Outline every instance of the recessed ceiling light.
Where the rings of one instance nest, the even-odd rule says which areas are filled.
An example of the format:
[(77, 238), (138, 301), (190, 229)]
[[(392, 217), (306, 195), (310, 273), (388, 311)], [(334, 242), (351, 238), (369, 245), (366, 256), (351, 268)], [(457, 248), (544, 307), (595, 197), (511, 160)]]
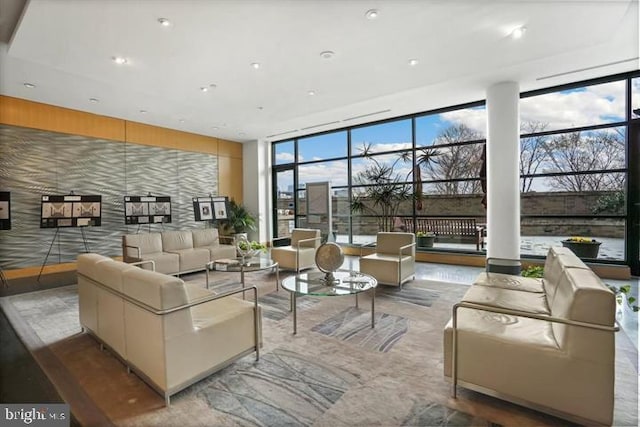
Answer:
[(309, 96), (313, 96), (317, 94), (316, 93), (314, 90), (309, 90), (308, 93)]
[(416, 59), (410, 59), (408, 62), (408, 63), (410, 66), (414, 66), (418, 64), (420, 62)]
[(26, 82), (22, 84), (24, 85), (24, 87), (31, 89), (36, 87), (37, 86), (31, 83)]
[(162, 26), (167, 27), (171, 25), (171, 23), (168, 19), (164, 18), (159, 18), (158, 21)]
[(179, 119), (180, 124), (181, 123), (184, 123), (185, 121), (185, 119)]
[(213, 130), (217, 130), (220, 128), (217, 126), (213, 126), (212, 128)]
[(259, 69), (261, 67), (260, 63), (254, 62), (255, 63), (251, 63), (251, 67), (255, 69)]
[(99, 99), (95, 98), (89, 98), (89, 101), (92, 103), (98, 103), (100, 102)]
[(213, 89), (217, 88), (217, 85), (215, 84), (211, 84), (210, 83), (209, 88)]
[(366, 18), (370, 20), (372, 20), (376, 19), (379, 15), (379, 11), (376, 9), (369, 9), (365, 14)]
[(514, 29), (511, 33), (511, 37), (515, 39), (519, 39), (523, 37), (523, 36), (526, 31), (526, 27), (522, 26)]
[(142, 109), (138, 111), (142, 114), (146, 114), (147, 112), (147, 110)]
[(127, 64), (128, 62), (128, 60), (126, 58), (117, 56), (116, 57), (112, 57), (112, 59), (116, 64), (120, 65)]
[(328, 50), (326, 51), (322, 51), (320, 54), (320, 56), (324, 59), (329, 59), (331, 58), (336, 54), (332, 51)]
[(207, 87), (200, 87), (200, 90), (203, 92), (208, 92), (209, 88)]
[(261, 106), (258, 106), (257, 108), (258, 110), (262, 110), (265, 108)]

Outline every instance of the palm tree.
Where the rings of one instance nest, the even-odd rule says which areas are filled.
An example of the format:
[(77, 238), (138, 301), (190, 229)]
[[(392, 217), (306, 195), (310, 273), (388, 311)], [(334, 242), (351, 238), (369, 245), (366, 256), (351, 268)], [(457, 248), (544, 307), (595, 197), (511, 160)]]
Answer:
[(413, 191), (411, 184), (407, 183), (407, 178), (403, 178), (394, 170), (399, 162), (413, 162), (411, 152), (402, 152), (392, 164), (383, 163), (371, 154), (371, 144), (365, 144), (361, 150), (363, 156), (372, 163), (368, 168), (358, 173), (354, 178), (354, 182), (363, 186), (363, 193), (354, 195), (351, 204), (351, 212), (375, 214), (378, 218), (379, 231), (392, 231), (394, 227), (394, 221), (400, 207), (403, 202), (421, 197), (421, 186), (416, 186), (416, 190), (420, 189), (420, 194)]

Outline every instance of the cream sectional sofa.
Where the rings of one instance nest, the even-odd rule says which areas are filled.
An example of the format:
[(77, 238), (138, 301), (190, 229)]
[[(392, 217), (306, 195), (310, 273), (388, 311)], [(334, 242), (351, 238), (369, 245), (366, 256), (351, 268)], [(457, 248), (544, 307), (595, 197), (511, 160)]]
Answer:
[(549, 251), (545, 264), (545, 275), (543, 279), (533, 279), (494, 273), (483, 273), (453, 309), (453, 316), (444, 329), (444, 374), (452, 378), (455, 398), (456, 384), (584, 424), (611, 425), (613, 419), (615, 342), (615, 296), (592, 271), (568, 249), (552, 247)]
[[(123, 260), (128, 263), (133, 263), (143, 261), (154, 261), (156, 271), (167, 274), (180, 274), (204, 270), (208, 262), (224, 258), (235, 258), (236, 250), (233, 245), (219, 244), (218, 229), (199, 229), (180, 231), (167, 231), (160, 233), (153, 233), (131, 234), (122, 236)], [(149, 268), (150, 264), (145, 264), (143, 268)]]
[(241, 289), (217, 295), (212, 291), (187, 283), (176, 277), (144, 269), (96, 254), (81, 254), (77, 258), (80, 323), (82, 327), (106, 346), (131, 369), (163, 396), (168, 406), (171, 395), (223, 368), (242, 356), (255, 352), (258, 360), (261, 340), (261, 311), (257, 301), (257, 288), (246, 288), (254, 294), (254, 302), (233, 297), (242, 293)]

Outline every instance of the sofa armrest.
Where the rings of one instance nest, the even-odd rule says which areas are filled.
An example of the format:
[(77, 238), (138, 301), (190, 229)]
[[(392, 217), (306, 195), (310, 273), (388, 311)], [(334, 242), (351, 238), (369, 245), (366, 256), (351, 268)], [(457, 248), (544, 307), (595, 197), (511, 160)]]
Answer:
[[(297, 242), (296, 249), (300, 249), (301, 247), (301, 243), (303, 243), (315, 241), (321, 241), (321, 237), (313, 237), (315, 238), (302, 239)], [(315, 247), (315, 245), (313, 246), (308, 246), (311, 247)]]
[(156, 270), (155, 265), (155, 261), (153, 260), (144, 260), (139, 262), (127, 263), (130, 265), (134, 266), (138, 266), (146, 264), (151, 264), (151, 270), (154, 271)]
[(137, 251), (137, 256), (136, 258), (140, 259), (142, 255), (142, 251), (140, 247), (138, 246), (126, 245), (124, 246), (125, 250), (129, 248), (134, 249)]
[(618, 332), (620, 328), (616, 319), (615, 326), (607, 326), (593, 323), (576, 321), (569, 319), (517, 310), (463, 301), (458, 303), (453, 306), (452, 319), (452, 367), (451, 374), (453, 388), (452, 389), (452, 397), (456, 399), (457, 389), (457, 317), (458, 309), (463, 308), (470, 309), (533, 319), (579, 327), (609, 332)]
[(416, 246), (416, 245), (415, 241), (414, 243), (408, 244), (400, 247), (399, 250), (399, 261), (401, 261), (403, 255), (411, 255), (409, 254), (404, 253), (405, 250)]

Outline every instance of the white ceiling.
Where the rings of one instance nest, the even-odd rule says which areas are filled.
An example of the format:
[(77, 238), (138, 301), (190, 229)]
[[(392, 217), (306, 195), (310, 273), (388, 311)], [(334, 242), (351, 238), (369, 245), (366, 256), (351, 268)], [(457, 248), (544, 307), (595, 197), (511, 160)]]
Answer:
[[(506, 80), (518, 80), (522, 91), (639, 69), (638, 0), (565, 1), (489, 0), (174, 0), (0, 0), (0, 62), (0, 90), (2, 94), (99, 114), (243, 142), (258, 139), (275, 140), (482, 99), (489, 84)], [(521, 24), (528, 28), (523, 39), (513, 40), (508, 33)], [(126, 57), (130, 63), (118, 66), (111, 60), (116, 56)], [(366, 20), (365, 12), (377, 8), (379, 18)], [(332, 59), (323, 59), (319, 54), (327, 49), (336, 53)], [(173, 25), (163, 28), (157, 19), (168, 18)], [(212, 84), (218, 85), (204, 94), (199, 88)], [(249, 65), (256, 61), (262, 65), (257, 71)], [(407, 65), (411, 58), (419, 59), (416, 66)], [(26, 89), (24, 82), (35, 84), (36, 88)], [(22, 3), (26, 5), (17, 22)]]

